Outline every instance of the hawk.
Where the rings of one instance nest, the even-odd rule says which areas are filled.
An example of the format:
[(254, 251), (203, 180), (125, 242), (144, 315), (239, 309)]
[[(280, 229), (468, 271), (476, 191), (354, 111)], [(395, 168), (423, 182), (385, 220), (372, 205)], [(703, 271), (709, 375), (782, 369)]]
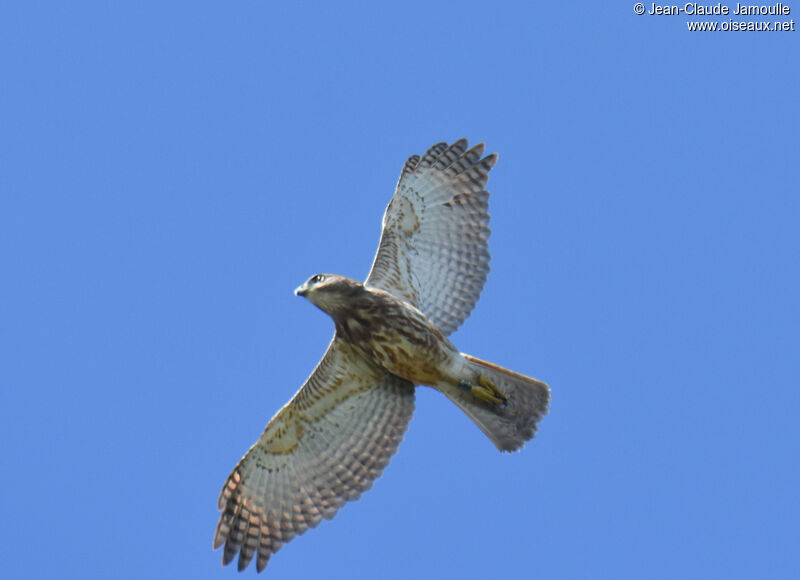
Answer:
[(244, 570), (255, 556), (259, 573), (272, 555), (295, 536), (333, 516), (342, 505), (369, 489), (395, 452), (412, 417), (415, 385), (427, 385), (441, 392), (465, 412), (501, 451), (515, 451), (534, 435), (538, 420), (547, 412), (550, 395), (547, 384), (459, 352), (447, 337), (468, 317), (477, 302), (488, 273), (488, 174), (498, 155), (483, 156), (483, 143), (469, 148), (465, 138), (448, 145), (438, 142), (421, 157), (414, 154), (404, 165), (395, 192), (385, 212), (380, 243), (370, 273), (364, 283), (334, 274), (316, 274), (294, 291), (331, 316), (336, 330), (328, 349), (304, 385), (272, 419), (259, 439), (237, 464), (221, 491), (217, 506), (222, 512), (214, 538), (214, 549), (224, 546), (222, 561), (225, 566), (238, 555), (238, 570)]

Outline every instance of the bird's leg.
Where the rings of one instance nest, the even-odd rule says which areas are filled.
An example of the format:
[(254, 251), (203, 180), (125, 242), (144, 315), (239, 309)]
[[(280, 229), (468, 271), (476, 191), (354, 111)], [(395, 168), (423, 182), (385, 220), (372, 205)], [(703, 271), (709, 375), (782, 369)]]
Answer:
[(498, 404), (507, 402), (507, 398), (499, 391), (491, 380), (484, 375), (478, 375), (477, 380), (479, 385), (471, 385), (463, 382), (459, 383), (459, 387), (465, 390), (468, 390), (477, 398), (489, 404)]
[(493, 403), (506, 403), (507, 399), (503, 393), (497, 389), (494, 383), (485, 375), (478, 375), (478, 382), (481, 388), (478, 392), (474, 388), (473, 391), (478, 397)]

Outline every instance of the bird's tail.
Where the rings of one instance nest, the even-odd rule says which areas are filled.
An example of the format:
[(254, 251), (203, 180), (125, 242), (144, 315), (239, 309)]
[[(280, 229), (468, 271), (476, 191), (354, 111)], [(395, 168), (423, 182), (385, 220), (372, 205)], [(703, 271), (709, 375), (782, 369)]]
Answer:
[(476, 378), (473, 384), (463, 384), (455, 390), (449, 389), (443, 392), (467, 414), (501, 451), (514, 451), (523, 446), (525, 442), (534, 436), (538, 422), (548, 411), (550, 393), (548, 385), (542, 382), (467, 355), (462, 354)]

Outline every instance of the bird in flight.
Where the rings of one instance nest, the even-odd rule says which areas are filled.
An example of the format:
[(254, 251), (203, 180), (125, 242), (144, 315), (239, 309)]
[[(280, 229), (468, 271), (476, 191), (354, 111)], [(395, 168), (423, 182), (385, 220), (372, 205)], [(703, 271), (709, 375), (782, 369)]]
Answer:
[(427, 385), (441, 392), (468, 415), (500, 451), (515, 451), (534, 436), (539, 419), (547, 412), (550, 396), (547, 384), (459, 352), (447, 337), (468, 317), (479, 298), (489, 270), (488, 175), (498, 155), (483, 156), (483, 143), (469, 148), (466, 138), (450, 144), (440, 143), (406, 161), (393, 196), (385, 212), (380, 242), (370, 273), (364, 283), (336, 274), (316, 274), (294, 291), (332, 317), (336, 329), (328, 349), (309, 378), (287, 404), (272, 418), (260, 438), (237, 464), (221, 491), (217, 506), (222, 511), (214, 539), (214, 549), (224, 546), (222, 561), (225, 566), (238, 555), (238, 570), (244, 570), (255, 556), (259, 573), (282, 545), (325, 519), (331, 519), (342, 505), (359, 497), (380, 475), (400, 443), (413, 413), (415, 385)]

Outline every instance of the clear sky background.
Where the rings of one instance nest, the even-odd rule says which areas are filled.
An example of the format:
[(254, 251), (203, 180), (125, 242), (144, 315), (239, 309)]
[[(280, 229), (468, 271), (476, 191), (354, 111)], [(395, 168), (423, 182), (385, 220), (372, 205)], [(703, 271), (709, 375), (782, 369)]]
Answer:
[[(800, 32), (687, 32), (687, 16), (636, 16), (630, 2), (409, 3), (148, 2), (144, 3), (5, 3), (0, 16), (0, 264), (0, 466), (2, 474), (0, 545), (4, 578), (236, 578), (211, 548), (218, 492), (233, 466), (315, 366), (332, 334), (331, 320), (291, 291), (313, 273), (329, 271), (364, 279), (377, 246), (381, 217), (405, 158), (438, 141), (467, 137), (501, 154), (490, 180), (492, 271), (477, 309), (452, 339), (461, 350), (549, 382), (553, 402), (536, 438), (519, 454), (503, 455), (451, 404), (435, 391), (420, 390), (414, 419), (397, 455), (371, 491), (273, 556), (264, 578), (796, 578), (800, 573), (798, 334)], [(791, 16), (800, 22), (800, 3), (790, 2)]]

